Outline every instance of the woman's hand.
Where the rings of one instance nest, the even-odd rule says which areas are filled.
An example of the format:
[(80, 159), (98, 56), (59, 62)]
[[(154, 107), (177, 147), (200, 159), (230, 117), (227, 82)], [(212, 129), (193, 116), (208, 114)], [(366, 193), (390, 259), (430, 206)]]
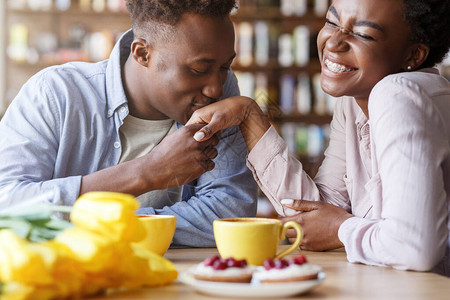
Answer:
[(270, 123), (267, 118), (258, 105), (253, 99), (241, 96), (236, 96), (219, 101), (196, 110), (186, 124), (207, 124), (194, 134), (194, 139), (200, 142), (208, 139), (220, 130), (225, 129), (234, 125), (239, 125), (242, 135), (250, 151), (259, 140), (270, 127)]
[[(300, 248), (305, 250), (320, 251), (329, 250), (344, 247), (338, 236), (338, 231), (340, 226), (344, 221), (353, 216), (342, 208), (324, 202), (300, 200), (290, 200), (286, 199), (281, 201), (285, 207), (299, 211), (299, 214), (292, 216), (280, 218), (283, 223), (290, 221), (294, 221), (300, 224), (303, 230), (303, 238)], [(296, 237), (296, 230), (289, 229), (286, 234), (290, 242), (294, 241)]]
[(254, 105), (256, 104), (254, 100), (250, 98), (241, 96), (236, 96), (213, 103), (199, 109), (194, 112), (186, 124), (186, 125), (195, 124), (207, 124), (195, 133), (194, 138), (198, 141), (207, 140), (217, 132), (235, 125), (240, 125), (247, 117), (252, 109), (255, 109)]

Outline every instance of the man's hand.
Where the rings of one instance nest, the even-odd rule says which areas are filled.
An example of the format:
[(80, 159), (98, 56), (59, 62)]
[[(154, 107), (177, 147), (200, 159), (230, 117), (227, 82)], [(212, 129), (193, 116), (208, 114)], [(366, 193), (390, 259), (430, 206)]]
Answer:
[(157, 189), (165, 189), (182, 185), (191, 181), (197, 178), (202, 174), (213, 169), (215, 165), (212, 159), (216, 157), (218, 153), (214, 147), (218, 144), (219, 140), (218, 136), (214, 135), (208, 140), (201, 142), (195, 141), (192, 137), (196, 131), (204, 125), (196, 124), (186, 126), (178, 130), (164, 139), (148, 154), (144, 157), (143, 166), (144, 177), (148, 178), (148, 182), (152, 182), (152, 190)]
[[(290, 221), (294, 221), (300, 224), (303, 229), (303, 238), (300, 248), (306, 250), (319, 251), (335, 249), (343, 246), (338, 237), (338, 231), (340, 226), (344, 221), (353, 216), (343, 209), (327, 203), (315, 201), (297, 200), (283, 200), (282, 204), (286, 207), (299, 211), (299, 214), (292, 216), (280, 218), (283, 223)], [(295, 240), (297, 231), (290, 229), (285, 233), (291, 243)]]
[(194, 133), (200, 129), (203, 125), (197, 124), (181, 128), (165, 138), (149, 153), (141, 157), (83, 176), (80, 191), (80, 195), (90, 191), (110, 191), (126, 193), (137, 196), (152, 190), (165, 189), (182, 185), (191, 181), (197, 178), (202, 174), (214, 168), (214, 162), (211, 160), (216, 157), (218, 153), (214, 147), (219, 143), (219, 137), (215, 135), (203, 142), (197, 142), (192, 137)]

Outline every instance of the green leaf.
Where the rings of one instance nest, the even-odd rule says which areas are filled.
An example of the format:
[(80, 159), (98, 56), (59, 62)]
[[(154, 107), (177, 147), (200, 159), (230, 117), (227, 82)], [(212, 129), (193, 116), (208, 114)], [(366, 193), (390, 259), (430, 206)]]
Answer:
[(22, 206), (16, 209), (13, 207), (7, 211), (7, 213), (0, 214), (0, 229), (4, 229), (8, 228), (12, 230), (20, 236), (34, 242), (54, 239), (60, 232), (69, 227), (73, 226), (70, 222), (51, 216), (55, 212), (70, 212), (72, 207), (62, 206), (57, 206), (46, 204), (37, 204), (26, 207)]
[(59, 230), (61, 231), (65, 229), (73, 226), (73, 224), (67, 221), (61, 219), (55, 218), (50, 218), (48, 222), (47, 222), (45, 226), (52, 229)]
[(32, 224), (28, 222), (25, 220), (18, 218), (13, 218), (3, 217), (1, 218), (0, 219), (0, 229), (10, 229), (14, 231), (15, 233), (23, 238), (27, 238), (32, 230), (33, 228)]
[(33, 242), (39, 242), (53, 239), (59, 234), (60, 230), (54, 230), (43, 227), (34, 227), (30, 233), (30, 234), (27, 239)]

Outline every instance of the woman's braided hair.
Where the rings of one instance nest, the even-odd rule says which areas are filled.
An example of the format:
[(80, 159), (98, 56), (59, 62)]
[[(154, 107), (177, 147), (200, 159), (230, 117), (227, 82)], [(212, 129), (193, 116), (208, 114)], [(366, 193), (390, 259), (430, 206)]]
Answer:
[(430, 47), (430, 51), (428, 56), (421, 67), (432, 67), (443, 60), (450, 47), (450, 0), (403, 0), (405, 5), (404, 18), (411, 29), (411, 35), (410, 40), (414, 43), (422, 43)]

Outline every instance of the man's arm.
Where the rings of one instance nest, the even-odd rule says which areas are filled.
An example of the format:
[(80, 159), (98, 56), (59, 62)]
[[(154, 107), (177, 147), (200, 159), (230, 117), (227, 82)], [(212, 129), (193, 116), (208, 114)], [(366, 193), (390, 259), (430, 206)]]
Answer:
[(173, 245), (178, 246), (203, 247), (214, 247), (215, 243), (212, 228), (212, 222), (217, 218), (256, 216), (257, 185), (245, 164), (247, 149), (238, 127), (233, 127), (223, 132), (217, 149), (219, 153), (216, 159), (214, 159), (215, 165), (214, 169), (202, 175), (196, 180), (183, 186), (183, 192), (182, 201), (171, 206), (167, 206), (161, 209), (143, 208), (138, 210), (138, 214), (158, 214), (175, 215), (177, 219), (177, 229), (174, 236)]
[(48, 198), (41, 198), (42, 202), (49, 202), (57, 204), (71, 204), (78, 195), (81, 177), (75, 174), (61, 178), (55, 178), (56, 171), (55, 166), (57, 159), (61, 134), (60, 129), (61, 122), (60, 115), (61, 110), (55, 102), (46, 85), (41, 79), (47, 71), (42, 71), (27, 82), (10, 105), (6, 113), (0, 122), (0, 192), (4, 189), (10, 190), (7, 195), (3, 195), (7, 201), (0, 203), (0, 208), (21, 203), (27, 199), (40, 195), (48, 195)]
[(81, 193), (94, 190), (121, 192), (139, 195), (150, 190), (162, 189), (173, 186), (179, 186), (196, 178), (206, 171), (214, 168), (214, 163), (210, 160), (218, 154), (214, 147), (218, 141), (217, 136), (209, 143), (199, 143), (191, 138), (196, 130), (195, 126), (187, 126), (168, 137), (149, 154), (134, 161), (116, 165), (120, 155), (120, 149), (115, 146), (117, 139), (117, 121), (114, 117), (106, 118), (104, 102), (90, 94), (82, 94), (75, 83), (86, 84), (84, 77), (73, 71), (70, 83), (65, 76), (70, 67), (64, 68), (50, 68), (39, 73), (27, 82), (11, 105), (0, 124), (0, 190), (7, 187), (10, 189), (8, 204), (12, 204), (16, 201), (21, 203), (27, 198), (45, 193), (52, 196), (43, 200), (58, 204), (72, 205)]

